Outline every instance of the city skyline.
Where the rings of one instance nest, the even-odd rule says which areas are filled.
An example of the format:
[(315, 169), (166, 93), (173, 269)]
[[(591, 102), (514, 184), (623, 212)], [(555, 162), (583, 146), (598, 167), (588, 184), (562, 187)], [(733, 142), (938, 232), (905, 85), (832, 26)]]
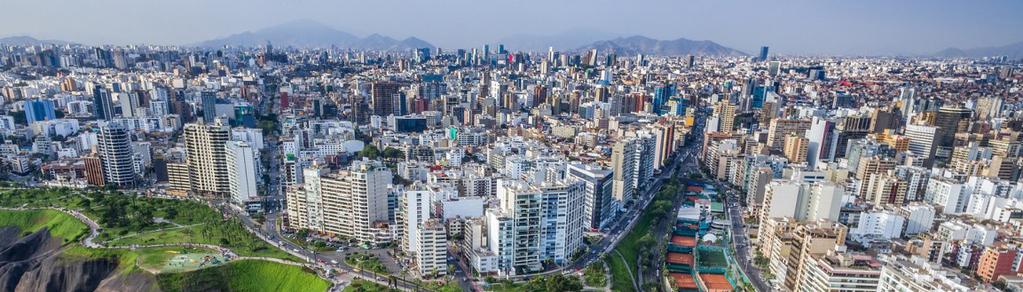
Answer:
[[(260, 0), (241, 3), (233, 0), (210, 3), (191, 0), (140, 5), (121, 0), (105, 0), (99, 4), (46, 0), (42, 1), (15, 1), (6, 5), (19, 13), (0, 20), (0, 36), (27, 36), (93, 45), (106, 44), (118, 45), (133, 44), (186, 45), (297, 21), (311, 20), (339, 30), (362, 36), (380, 34), (400, 39), (414, 36), (441, 48), (464, 48), (511, 39), (557, 39), (571, 36), (594, 41), (637, 35), (666, 40), (681, 38), (711, 41), (751, 54), (762, 45), (771, 46), (772, 53), (797, 55), (930, 55), (949, 48), (966, 49), (1008, 45), (1023, 41), (1023, 32), (1013, 28), (1023, 26), (1023, 20), (1012, 15), (1023, 10), (1023, 3), (1008, 1), (989, 1), (978, 3), (950, 1), (904, 1), (893, 3), (880, 1), (840, 2), (796, 1), (781, 3), (762, 3), (746, 1), (703, 1), (687, 2), (645, 1), (637, 3), (563, 1), (555, 3), (523, 2), (516, 6), (482, 5), (460, 0), (443, 3), (393, 3), (389, 1), (356, 4), (309, 0), (286, 4)], [(73, 26), (48, 19), (78, 19)], [(59, 9), (40, 9), (46, 7), (63, 7)], [(390, 15), (391, 22), (380, 17)], [(106, 28), (117, 26), (116, 32)]]

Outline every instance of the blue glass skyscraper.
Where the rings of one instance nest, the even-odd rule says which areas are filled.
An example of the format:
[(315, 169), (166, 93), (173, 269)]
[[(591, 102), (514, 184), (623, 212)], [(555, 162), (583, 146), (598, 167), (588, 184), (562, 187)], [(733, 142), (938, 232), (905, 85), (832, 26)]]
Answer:
[(208, 91), (202, 91), (201, 95), (204, 123), (212, 123), (216, 116), (216, 92)]
[(767, 61), (769, 56), (769, 47), (767, 46), (762, 46), (760, 52), (759, 59), (757, 60), (762, 61)]
[(51, 120), (56, 119), (53, 100), (30, 100), (25, 102), (24, 109), (27, 123), (30, 124), (38, 121)]

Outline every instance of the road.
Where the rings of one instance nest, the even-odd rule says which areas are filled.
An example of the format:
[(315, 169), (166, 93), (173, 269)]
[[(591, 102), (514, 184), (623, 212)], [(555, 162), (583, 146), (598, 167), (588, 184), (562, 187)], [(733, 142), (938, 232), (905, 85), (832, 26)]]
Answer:
[(750, 249), (750, 242), (747, 229), (742, 216), (742, 205), (745, 201), (740, 199), (738, 192), (731, 187), (723, 184), (722, 187), (727, 194), (725, 197), (729, 218), (731, 222), (732, 246), (736, 260), (739, 264), (741, 270), (753, 284), (758, 291), (771, 291), (771, 287), (762, 277), (759, 270), (752, 265), (753, 261)]

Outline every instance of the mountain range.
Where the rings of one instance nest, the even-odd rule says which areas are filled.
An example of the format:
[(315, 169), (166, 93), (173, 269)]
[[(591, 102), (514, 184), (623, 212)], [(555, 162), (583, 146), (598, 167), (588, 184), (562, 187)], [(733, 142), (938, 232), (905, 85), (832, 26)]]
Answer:
[(189, 45), (194, 47), (214, 48), (226, 46), (252, 47), (264, 45), (268, 42), (282, 46), (290, 46), (302, 48), (325, 47), (338, 46), (336, 47), (364, 50), (404, 50), (416, 48), (435, 48), (432, 44), (417, 38), (411, 37), (401, 40), (397, 40), (390, 37), (377, 34), (361, 37), (309, 20), (302, 20), (264, 28), (259, 30), (240, 33), (220, 38), (204, 41)]
[(582, 51), (593, 49), (597, 49), (598, 53), (613, 52), (621, 56), (635, 55), (639, 54), (669, 56), (687, 55), (718, 56), (746, 56), (747, 54), (741, 51), (724, 46), (708, 40), (698, 41), (681, 38), (673, 40), (659, 40), (637, 35), (628, 37), (621, 37), (609, 40), (598, 41), (581, 47), (577, 50)]
[(939, 57), (954, 57), (977, 58), (999, 56), (1007, 56), (1011, 59), (1019, 59), (1023, 58), (1023, 41), (1015, 43), (1002, 46), (982, 47), (969, 49), (949, 48), (936, 53), (933, 55)]
[(5, 45), (23, 46), (40, 45), (58, 45), (71, 44), (70, 42), (55, 40), (42, 40), (27, 36), (13, 36), (0, 38), (0, 44)]
[(575, 29), (549, 35), (523, 34), (518, 34), (502, 38), (497, 41), (498, 44), (504, 44), (507, 50), (512, 51), (526, 51), (543, 52), (552, 47), (556, 50), (567, 50), (574, 49), (602, 40), (606, 40), (623, 36), (618, 34), (594, 30), (580, 29)]

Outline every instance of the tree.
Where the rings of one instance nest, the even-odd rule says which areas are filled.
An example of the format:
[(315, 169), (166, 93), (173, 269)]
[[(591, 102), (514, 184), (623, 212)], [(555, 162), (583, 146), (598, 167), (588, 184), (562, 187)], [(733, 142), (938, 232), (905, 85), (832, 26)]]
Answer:
[(380, 156), (380, 152), (378, 148), (372, 144), (368, 144), (357, 154), (361, 157), (363, 157), (371, 159), (376, 159)]
[(390, 147), (386, 147), (383, 152), (382, 154), (384, 158), (393, 159), (398, 159), (403, 157), (404, 156), (404, 152), (398, 149)]

